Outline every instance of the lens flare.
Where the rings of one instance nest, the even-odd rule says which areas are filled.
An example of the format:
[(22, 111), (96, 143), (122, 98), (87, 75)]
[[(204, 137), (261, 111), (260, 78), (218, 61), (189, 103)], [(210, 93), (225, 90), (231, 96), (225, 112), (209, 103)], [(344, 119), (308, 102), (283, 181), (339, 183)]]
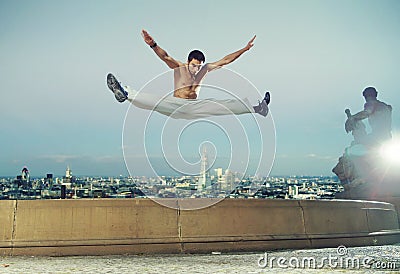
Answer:
[(380, 152), (381, 157), (388, 163), (393, 164), (400, 165), (400, 139), (394, 139), (382, 145)]

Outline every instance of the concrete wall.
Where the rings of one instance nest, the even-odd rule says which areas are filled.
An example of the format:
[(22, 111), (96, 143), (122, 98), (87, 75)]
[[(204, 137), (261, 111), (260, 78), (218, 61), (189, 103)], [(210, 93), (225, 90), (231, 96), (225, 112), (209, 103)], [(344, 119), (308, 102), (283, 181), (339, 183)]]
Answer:
[(43, 200), (21, 201), (0, 201), (0, 255), (82, 255), (160, 253), (202, 252), (221, 251), (263, 251), (269, 249), (327, 247), (336, 247), (342, 244), (347, 246), (362, 245), (387, 244), (400, 242), (400, 233), (396, 210), (393, 205), (387, 203), (343, 200), (317, 200), (313, 201), (283, 200), (258, 200), (226, 199), (209, 207), (197, 210), (181, 210), (191, 203), (201, 203), (201, 199), (168, 200), (175, 208), (165, 207), (149, 199), (97, 199), (93, 200)]
[(376, 200), (387, 202), (390, 203), (394, 205), (397, 212), (399, 226), (400, 228), (400, 195), (397, 196), (387, 197), (380, 198)]
[(392, 204), (397, 212), (399, 227), (400, 225), (400, 196), (398, 195), (386, 195), (388, 196), (370, 197), (362, 197), (358, 199), (367, 200), (373, 200), (385, 202)]

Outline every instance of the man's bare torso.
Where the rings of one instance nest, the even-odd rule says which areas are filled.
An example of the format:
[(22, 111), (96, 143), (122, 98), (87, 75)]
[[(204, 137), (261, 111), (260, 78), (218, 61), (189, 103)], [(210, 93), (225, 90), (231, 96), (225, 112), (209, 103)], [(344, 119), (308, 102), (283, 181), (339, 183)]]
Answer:
[(176, 97), (186, 99), (196, 99), (197, 97), (197, 92), (200, 88), (199, 84), (199, 80), (188, 71), (187, 65), (184, 65), (174, 69), (174, 97)]
[(255, 36), (248, 42), (246, 46), (232, 53), (225, 56), (225, 57), (218, 61), (206, 64), (202, 68), (202, 63), (205, 62), (205, 56), (200, 50), (193, 50), (188, 57), (188, 63), (184, 64), (168, 55), (168, 53), (157, 44), (147, 31), (142, 30), (142, 35), (146, 43), (152, 48), (159, 58), (167, 64), (169, 68), (174, 69), (174, 96), (179, 98), (188, 99), (196, 99), (197, 95), (196, 93), (199, 89), (202, 78), (210, 71), (219, 68), (232, 62), (242, 55), (245, 52), (249, 50), (253, 46), (253, 42), (256, 37)]

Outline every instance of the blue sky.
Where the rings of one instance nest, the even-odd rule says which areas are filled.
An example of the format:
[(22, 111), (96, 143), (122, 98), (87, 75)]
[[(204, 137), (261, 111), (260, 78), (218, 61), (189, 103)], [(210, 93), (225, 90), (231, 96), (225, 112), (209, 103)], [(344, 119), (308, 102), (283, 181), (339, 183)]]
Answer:
[[(361, 93), (365, 86), (375, 86), (379, 93), (378, 98), (393, 106), (393, 133), (398, 132), (400, 125), (398, 110), (400, 104), (398, 75), (400, 70), (400, 1), (143, 1), (0, 1), (0, 73), (2, 98), (0, 102), (0, 176), (15, 176), (26, 164), (33, 175), (42, 176), (47, 173), (64, 174), (67, 164), (78, 175), (127, 175), (127, 169), (124, 163), (122, 147), (122, 131), (125, 117), (129, 104), (117, 104), (105, 85), (105, 75), (113, 71), (124, 83), (139, 89), (156, 76), (167, 71), (167, 66), (161, 62), (143, 41), (139, 31), (146, 29), (169, 54), (184, 62), (189, 51), (196, 48), (205, 52), (207, 61), (215, 61), (244, 46), (253, 35), (257, 35), (254, 47), (227, 67), (246, 78), (260, 91), (271, 90), (272, 100), (270, 109), (276, 131), (276, 153), (271, 174), (306, 175), (334, 175), (330, 171), (345, 148), (351, 141), (351, 136), (344, 133), (345, 107), (355, 112), (362, 109), (364, 103)], [(147, 160), (137, 155), (134, 175), (146, 175), (148, 171), (141, 165)], [(147, 119), (148, 113), (139, 110), (137, 119)], [(139, 125), (136, 132), (144, 134)], [(264, 174), (270, 170), (266, 168), (259, 173)]]

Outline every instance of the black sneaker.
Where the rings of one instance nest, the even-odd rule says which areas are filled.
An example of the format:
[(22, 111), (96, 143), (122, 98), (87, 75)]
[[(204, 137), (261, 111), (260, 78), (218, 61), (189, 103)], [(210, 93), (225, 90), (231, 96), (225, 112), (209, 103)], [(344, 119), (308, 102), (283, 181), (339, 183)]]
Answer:
[(263, 100), (265, 101), (268, 106), (270, 102), (270, 93), (267, 91), (265, 94), (265, 96)]
[(269, 111), (268, 105), (270, 102), (270, 93), (266, 91), (265, 96), (261, 102), (256, 106), (253, 107), (255, 112), (265, 117), (266, 117)]
[(117, 101), (121, 103), (128, 99), (128, 93), (124, 89), (113, 74), (109, 73), (107, 76), (107, 85), (109, 89), (113, 92)]

